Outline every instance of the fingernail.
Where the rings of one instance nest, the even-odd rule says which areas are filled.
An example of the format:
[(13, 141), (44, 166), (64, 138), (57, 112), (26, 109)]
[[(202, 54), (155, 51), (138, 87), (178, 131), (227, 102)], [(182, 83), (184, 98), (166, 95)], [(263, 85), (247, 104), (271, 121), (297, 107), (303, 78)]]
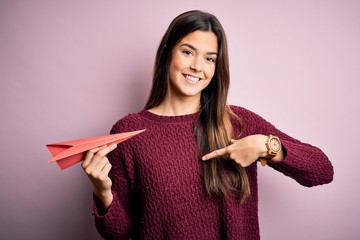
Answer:
[(118, 144), (112, 144), (111, 147), (111, 149), (115, 149), (117, 145)]

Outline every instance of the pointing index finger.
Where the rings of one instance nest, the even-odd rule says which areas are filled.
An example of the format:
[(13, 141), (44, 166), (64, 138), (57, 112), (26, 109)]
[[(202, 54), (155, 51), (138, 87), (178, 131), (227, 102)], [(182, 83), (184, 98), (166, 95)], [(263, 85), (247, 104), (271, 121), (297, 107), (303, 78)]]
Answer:
[(228, 153), (227, 148), (228, 147), (226, 147), (221, 149), (215, 150), (214, 151), (203, 156), (202, 159), (204, 161), (211, 159), (215, 157), (218, 157), (224, 155)]

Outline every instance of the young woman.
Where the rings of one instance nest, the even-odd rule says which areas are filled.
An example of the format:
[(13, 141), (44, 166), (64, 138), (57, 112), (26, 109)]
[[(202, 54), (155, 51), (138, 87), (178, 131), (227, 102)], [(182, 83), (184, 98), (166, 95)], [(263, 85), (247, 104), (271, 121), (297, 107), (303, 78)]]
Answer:
[(229, 84), (229, 68), (227, 42), (223, 28), (215, 16), (201, 11), (189, 11), (180, 15), (173, 20), (162, 39), (157, 52), (154, 69), (152, 88), (144, 110), (125, 116), (113, 126), (111, 133), (147, 129), (143, 133), (117, 146), (113, 145), (94, 149), (88, 152), (82, 164), (94, 187), (94, 210), (97, 229), (105, 239), (259, 239), (257, 176), (257, 165), (259, 161), (292, 178), (304, 186), (314, 186), (331, 182), (333, 177), (333, 168), (325, 154), (318, 148), (301, 142), (285, 134), (256, 114), (241, 107), (227, 105), (227, 97)]

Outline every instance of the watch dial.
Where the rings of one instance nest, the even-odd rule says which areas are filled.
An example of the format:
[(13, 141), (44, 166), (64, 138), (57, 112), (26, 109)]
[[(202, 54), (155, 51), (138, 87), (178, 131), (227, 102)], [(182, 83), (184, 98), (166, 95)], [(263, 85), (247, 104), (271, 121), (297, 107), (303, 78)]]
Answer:
[(270, 148), (275, 152), (279, 152), (280, 150), (280, 143), (277, 139), (273, 138), (270, 140)]

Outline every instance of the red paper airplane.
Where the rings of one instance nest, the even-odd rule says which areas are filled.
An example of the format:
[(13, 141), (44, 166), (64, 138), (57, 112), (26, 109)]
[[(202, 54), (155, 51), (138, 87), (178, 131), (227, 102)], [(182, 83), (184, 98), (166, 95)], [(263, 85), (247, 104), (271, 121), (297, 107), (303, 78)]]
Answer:
[(83, 160), (85, 152), (93, 148), (99, 147), (105, 145), (110, 145), (114, 143), (118, 144), (131, 138), (145, 131), (145, 129), (137, 131), (125, 132), (121, 133), (95, 137), (76, 140), (51, 144), (47, 144), (46, 146), (52, 155), (53, 156), (48, 162), (52, 162), (56, 161), (59, 166), (61, 170), (65, 169)]

